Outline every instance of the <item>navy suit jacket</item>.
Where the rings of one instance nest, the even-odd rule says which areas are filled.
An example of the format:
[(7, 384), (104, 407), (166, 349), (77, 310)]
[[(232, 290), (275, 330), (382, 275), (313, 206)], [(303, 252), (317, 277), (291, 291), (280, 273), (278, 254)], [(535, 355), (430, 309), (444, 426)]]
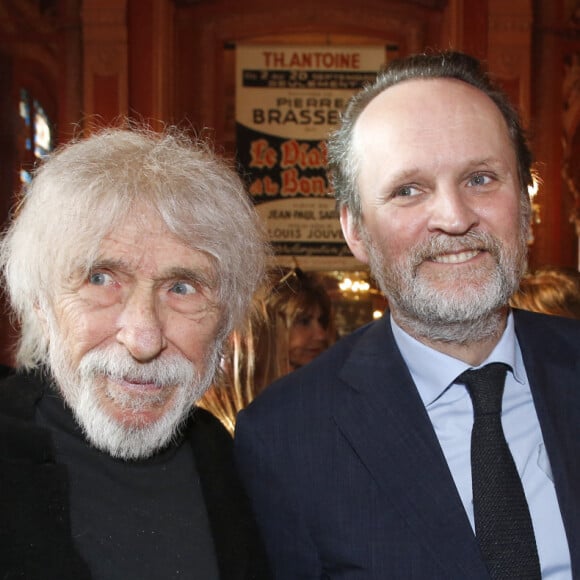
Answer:
[[(460, 579), (481, 580), (489, 578), (470, 525), (434, 431), (409, 372), (397, 348), (388, 321), (384, 319), (356, 331), (308, 365), (272, 385), (238, 417), (235, 445), (238, 463), (262, 530), (276, 578), (292, 580), (320, 578), (363, 579)], [(552, 469), (571, 554), (573, 577), (580, 580), (580, 322), (516, 311), (515, 325)]]

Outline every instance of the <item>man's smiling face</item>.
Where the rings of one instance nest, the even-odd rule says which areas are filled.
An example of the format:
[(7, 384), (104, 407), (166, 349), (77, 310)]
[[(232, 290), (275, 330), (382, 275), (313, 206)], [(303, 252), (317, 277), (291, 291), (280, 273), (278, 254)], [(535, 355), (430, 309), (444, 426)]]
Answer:
[(527, 224), (523, 214), (515, 151), (504, 119), (496, 106), (484, 93), (461, 81), (450, 79), (417, 79), (403, 82), (388, 89), (373, 99), (358, 118), (354, 133), (354, 146), (358, 159), (358, 187), (362, 208), (362, 224), (359, 228), (344, 209), (341, 216), (345, 236), (356, 257), (368, 263), (388, 298), (394, 319), (448, 322), (467, 322), (506, 304), (525, 266)]

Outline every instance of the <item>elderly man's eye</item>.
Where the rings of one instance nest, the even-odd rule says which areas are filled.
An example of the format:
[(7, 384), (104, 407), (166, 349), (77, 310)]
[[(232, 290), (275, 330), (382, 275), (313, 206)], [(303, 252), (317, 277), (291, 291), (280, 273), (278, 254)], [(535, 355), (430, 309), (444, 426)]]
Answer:
[(183, 295), (191, 295), (196, 293), (197, 291), (193, 284), (184, 282), (180, 282), (172, 285), (171, 291), (176, 294)]
[(88, 278), (88, 282), (92, 285), (101, 286), (110, 285), (113, 281), (112, 277), (108, 274), (103, 272), (92, 272)]

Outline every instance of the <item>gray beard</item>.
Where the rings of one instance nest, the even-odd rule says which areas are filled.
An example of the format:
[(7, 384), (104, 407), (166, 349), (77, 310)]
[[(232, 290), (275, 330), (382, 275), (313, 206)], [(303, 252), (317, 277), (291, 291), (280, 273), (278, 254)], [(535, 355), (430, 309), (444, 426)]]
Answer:
[[(390, 309), (397, 323), (414, 337), (428, 341), (468, 345), (501, 335), (506, 306), (526, 268), (526, 252), (527, 230), (523, 231), (517, 248), (512, 252), (491, 235), (479, 231), (468, 232), (465, 236), (454, 237), (441, 234), (414, 248), (405, 258), (387, 266), (384, 256), (363, 228), (363, 238), (369, 257), (371, 272), (388, 300)], [(489, 270), (482, 283), (475, 283), (463, 269), (463, 280), (455, 280), (455, 287), (445, 291), (435, 288), (419, 272), (420, 265), (432, 255), (459, 249), (486, 249), (495, 260), (495, 267)], [(481, 267), (473, 267), (473, 277), (482, 276)]]
[[(56, 384), (87, 438), (92, 445), (116, 458), (127, 459), (137, 459), (149, 457), (169, 444), (178, 434), (184, 422), (190, 414), (194, 405), (211, 385), (219, 365), (221, 343), (217, 343), (212, 347), (205, 373), (201, 377), (193, 364), (185, 358), (174, 356), (156, 359), (148, 363), (138, 363), (121, 347), (116, 347), (90, 351), (82, 359), (77, 370), (72, 368), (67, 348), (53, 327), (49, 345), (49, 365)], [(114, 395), (115, 404), (129, 413), (163, 400), (169, 388), (173, 391), (168, 407), (156, 421), (145, 425), (124, 425), (106, 412), (99, 399), (103, 394), (106, 377), (115, 378), (129, 377), (158, 385), (165, 393), (155, 392), (133, 397), (119, 392)]]

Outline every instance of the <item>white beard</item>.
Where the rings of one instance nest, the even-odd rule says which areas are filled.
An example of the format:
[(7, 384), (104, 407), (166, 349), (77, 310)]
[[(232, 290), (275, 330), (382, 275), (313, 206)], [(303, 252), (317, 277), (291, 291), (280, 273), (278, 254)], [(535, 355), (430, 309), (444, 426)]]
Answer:
[[(71, 367), (69, 354), (64, 342), (53, 327), (50, 332), (49, 355), (50, 369), (59, 389), (88, 440), (97, 448), (117, 458), (134, 459), (149, 457), (167, 445), (176, 435), (195, 404), (211, 384), (219, 364), (221, 343), (212, 347), (204, 375), (200, 376), (193, 363), (182, 357), (176, 356), (160, 357), (148, 363), (137, 363), (121, 345), (113, 345), (104, 349), (90, 351), (81, 360), (77, 370)], [(165, 403), (165, 409), (157, 420), (144, 424), (138, 420), (121, 423), (108, 413), (102, 402), (103, 397), (113, 402), (126, 413), (137, 412), (152, 405)], [(121, 389), (107, 390), (107, 378), (114, 380), (130, 379), (158, 386), (151, 392), (129, 393)]]

